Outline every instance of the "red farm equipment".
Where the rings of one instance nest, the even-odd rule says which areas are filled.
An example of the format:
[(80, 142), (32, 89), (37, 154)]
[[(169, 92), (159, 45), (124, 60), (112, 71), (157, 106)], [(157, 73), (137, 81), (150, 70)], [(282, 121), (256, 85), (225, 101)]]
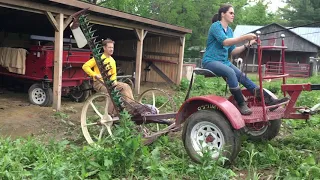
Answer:
[[(8, 71), (11, 68), (0, 66), (0, 74), (5, 79), (15, 79), (12, 81), (19, 81), (30, 85), (28, 92), (30, 103), (42, 106), (51, 106), (53, 99), (53, 91), (52, 91), (54, 67), (54, 46), (31, 46), (31, 47), (25, 56), (25, 60), (23, 61), (25, 64), (24, 74), (20, 74)], [(63, 54), (62, 85), (62, 96), (68, 96), (72, 99), (79, 102), (84, 101), (88, 98), (91, 89), (90, 83), (90, 79), (82, 69), (82, 65), (90, 58), (91, 52), (86, 50), (72, 48), (71, 45), (64, 46)], [(4, 59), (7, 61), (12, 61), (12, 59)], [(14, 53), (14, 48), (10, 48)]]

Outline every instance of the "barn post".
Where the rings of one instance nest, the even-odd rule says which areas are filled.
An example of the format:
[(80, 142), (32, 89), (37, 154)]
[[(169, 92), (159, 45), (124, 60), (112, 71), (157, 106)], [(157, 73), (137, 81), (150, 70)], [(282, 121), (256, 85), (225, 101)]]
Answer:
[(64, 19), (64, 15), (60, 13), (54, 18), (51, 12), (46, 12), (46, 14), (49, 20), (53, 26), (55, 30), (55, 34), (54, 53), (54, 65), (53, 86), (53, 108), (58, 111), (60, 110), (61, 106), (61, 97), (62, 79), (62, 75), (63, 55), (63, 32), (65, 28)]
[(135, 80), (135, 88), (134, 90), (135, 94), (140, 94), (140, 90), (141, 74), (142, 61), (143, 47), (143, 43), (145, 36), (146, 38), (147, 31), (144, 31), (144, 29), (135, 29), (135, 33), (137, 37), (137, 46), (136, 59), (136, 63)]
[(185, 36), (181, 37), (180, 38), (180, 45), (179, 56), (178, 65), (177, 69), (178, 67), (177, 77), (176, 84), (179, 85), (181, 81), (182, 77), (183, 62), (184, 56), (185, 40)]

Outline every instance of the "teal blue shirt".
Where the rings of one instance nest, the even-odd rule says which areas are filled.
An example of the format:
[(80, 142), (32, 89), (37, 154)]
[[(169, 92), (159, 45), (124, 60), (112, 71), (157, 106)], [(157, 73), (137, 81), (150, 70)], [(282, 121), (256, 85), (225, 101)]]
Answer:
[(229, 66), (231, 65), (231, 63), (228, 59), (228, 55), (235, 49), (235, 45), (229, 46), (223, 46), (223, 41), (227, 39), (228, 38), (233, 38), (233, 33), (232, 29), (228, 26), (227, 31), (225, 31), (220, 21), (217, 21), (211, 25), (208, 35), (206, 51), (205, 51), (203, 59), (203, 64), (204, 64), (211, 61), (220, 61), (225, 64)]

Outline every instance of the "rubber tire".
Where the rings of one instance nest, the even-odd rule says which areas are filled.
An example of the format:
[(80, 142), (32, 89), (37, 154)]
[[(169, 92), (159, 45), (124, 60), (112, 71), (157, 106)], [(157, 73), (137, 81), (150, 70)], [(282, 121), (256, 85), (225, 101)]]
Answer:
[[(276, 137), (279, 133), (281, 127), (282, 121), (281, 119), (277, 119), (275, 120), (269, 120), (270, 124), (268, 128), (266, 129), (264, 133), (260, 135), (254, 136), (250, 134), (247, 133), (249, 132), (244, 132), (244, 134), (248, 136), (248, 140), (255, 141), (260, 141), (271, 140)], [(265, 91), (272, 97), (276, 99), (277, 99), (277, 96), (267, 89), (264, 88), (264, 92)], [(246, 128), (243, 129), (246, 131)]]
[[(189, 116), (184, 125), (184, 126), (182, 134), (183, 143), (187, 153), (190, 157), (191, 159), (197, 163), (201, 163), (201, 156), (196, 152), (192, 146), (191, 137), (191, 131), (192, 129), (197, 123), (205, 121), (212, 123), (218, 127), (222, 133), (224, 137), (225, 141), (225, 144), (228, 146), (223, 153), (224, 158), (225, 157), (229, 159), (228, 160), (226, 164), (232, 163), (235, 159), (237, 156), (239, 152), (241, 147), (239, 146), (241, 145), (240, 138), (240, 134), (237, 130), (233, 130), (233, 129), (228, 121), (228, 120), (220, 111), (214, 110), (200, 110), (202, 111), (198, 111), (190, 116)], [(212, 159), (215, 160), (217, 159)]]
[(245, 133), (248, 137), (249, 140), (256, 141), (272, 140), (274, 138), (278, 135), (280, 130), (282, 121), (281, 119), (276, 119), (278, 120), (270, 120), (269, 122), (270, 124), (265, 131), (261, 134), (256, 136), (248, 133), (249, 132), (245, 132)]
[[(69, 96), (73, 101), (78, 102), (84, 102), (90, 95), (90, 91), (88, 90), (84, 91), (83, 91), (80, 97), (76, 97), (74, 96), (72, 90), (69, 95)], [(80, 88), (80, 90), (85, 89), (90, 89), (90, 86), (88, 81), (83, 81), (83, 83), (79, 86)], [(75, 92), (78, 93), (78, 91)]]
[[(31, 86), (30, 87), (28, 91), (28, 94), (30, 103), (34, 104), (35, 105), (43, 106), (44, 107), (48, 107), (52, 106), (53, 100), (53, 92), (52, 88), (49, 87), (45, 89), (43, 89), (42, 84), (38, 83), (36, 83)], [(42, 89), (45, 92), (46, 98), (43, 103), (40, 104), (33, 101), (32, 96), (32, 91), (37, 88), (38, 88)]]

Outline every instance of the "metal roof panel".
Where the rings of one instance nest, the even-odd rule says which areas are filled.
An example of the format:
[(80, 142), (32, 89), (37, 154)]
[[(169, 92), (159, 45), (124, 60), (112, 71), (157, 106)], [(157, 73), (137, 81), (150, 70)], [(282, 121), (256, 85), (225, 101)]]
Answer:
[[(297, 27), (299, 28), (290, 29), (290, 30), (303, 38), (319, 46), (320, 46), (320, 27)], [(245, 34), (252, 32), (253, 32), (258, 29), (263, 28), (264, 26), (246, 25), (237, 25), (234, 31), (234, 37), (238, 37)], [(287, 28), (291, 28), (289, 27), (284, 27)]]

